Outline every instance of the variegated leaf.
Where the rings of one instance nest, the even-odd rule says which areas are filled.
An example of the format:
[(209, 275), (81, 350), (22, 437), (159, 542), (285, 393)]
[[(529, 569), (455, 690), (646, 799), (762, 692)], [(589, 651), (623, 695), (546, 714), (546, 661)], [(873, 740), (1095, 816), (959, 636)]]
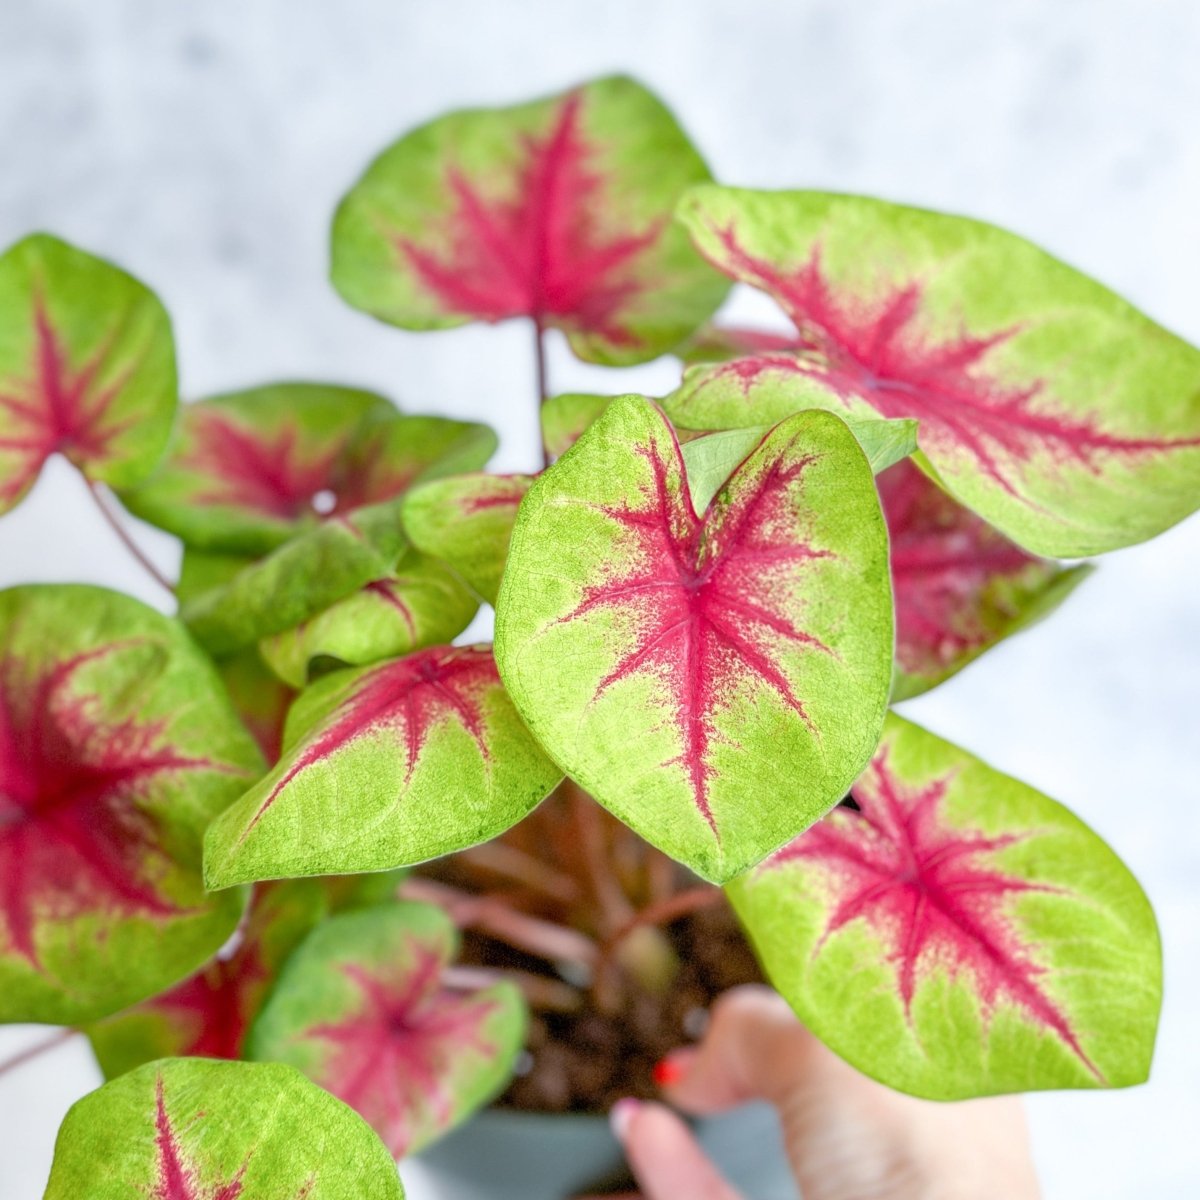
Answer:
[(567, 772), (642, 836), (710, 880), (724, 880), (758, 861), (834, 805), (870, 757), (881, 729), (891, 671), (892, 623), (886, 532), (868, 462), (846, 425), (831, 413), (800, 413), (768, 432), (702, 514), (694, 509), (678, 442), (662, 413), (646, 399), (617, 399), (569, 452), (534, 483), (518, 514), (497, 609), (497, 656), (509, 693), (539, 740)]
[(249, 1046), (252, 1057), (288, 1062), (360, 1113), (382, 1138), (395, 1158), (410, 1154), (462, 1121), (505, 1086), (523, 1041), (526, 1011), (519, 991), (507, 981), (474, 990), (452, 989), (442, 977), (457, 951), (457, 932), (441, 909), (425, 904), (393, 903), (338, 916), (314, 931), (289, 961), (278, 988), (254, 1025)]
[(368, 1125), (351, 1109), (288, 1066), (274, 1063), (240, 1063), (193, 1059), (164, 1059), (144, 1066), (105, 1085), (72, 1105), (59, 1132), (45, 1200), (268, 1200), (404, 1200), (394, 1161)]
[(93, 1020), (162, 990), (211, 957), (234, 929), (243, 904), (241, 895), (206, 896), (200, 877), (201, 837), (210, 820), (261, 775), (262, 762), (211, 668), (178, 624), (129, 598), (97, 588), (71, 585), (36, 585), (0, 592), (0, 1019), (65, 1023)]
[[(222, 657), (301, 624), (373, 581), (388, 578), (409, 548), (401, 525), (399, 500), (359, 509), (345, 517), (334, 518), (298, 536), (259, 561), (252, 561), (226, 581), (192, 596), (182, 605), (181, 615), (197, 639), (211, 654)], [(237, 560), (210, 557), (202, 561), (214, 579)]]
[(436, 481), (412, 490), (405, 502), (402, 515), (406, 531), (418, 549), (443, 560), (485, 601), (494, 605), (507, 554), (509, 540), (519, 504), (532, 482), (532, 476), (477, 473)]
[(326, 676), (302, 693), (289, 714), (284, 753), (276, 768), (212, 824), (205, 843), (205, 876), (211, 888), (253, 880), (334, 872), (379, 870), (419, 862), (492, 838), (524, 816), (561, 780), (561, 772), (546, 757), (519, 718), (502, 687), (489, 646), (445, 647), (427, 649), (365, 670), (342, 671)]
[(443, 564), (409, 548), (386, 578), (370, 581), (361, 589), (291, 629), (271, 636), (258, 643), (262, 656), (279, 677), (299, 689), (317, 674), (344, 666), (365, 666), (424, 647), (449, 642), (471, 623), (479, 604), (460, 578)]
[(320, 881), (300, 880), (256, 885), (248, 914), (234, 939), (195, 974), (164, 993), (91, 1026), (86, 1032), (106, 1078), (112, 1079), (147, 1062), (167, 1057), (241, 1058), (249, 1029), (289, 953), (322, 917), (330, 901)]
[(557, 96), (507, 108), (453, 112), (407, 134), (379, 157), (341, 203), (333, 229), (333, 282), (347, 302), (404, 329), (433, 329), (520, 316), (565, 331), (576, 353), (587, 360), (627, 364), (656, 357), (683, 339), (718, 306), (729, 285), (693, 252), (685, 232), (670, 219), (683, 189), (710, 177), (706, 167), (670, 114), (655, 97), (629, 78), (613, 77), (583, 85)]
[(14, 244), (0, 258), (0, 514), (15, 506), (35, 482), (47, 457), (60, 452), (90, 479), (119, 487), (136, 483), (152, 471), (165, 449), (177, 403), (174, 345), (169, 319), (158, 299), (144, 285), (111, 264), (48, 235), (38, 233)]
[(1071, 557), (1099, 553), (1152, 537), (1200, 507), (1200, 352), (1161, 328), (1112, 293), (1018, 237), (982, 223), (862, 198), (803, 192), (768, 193), (700, 186), (689, 193), (680, 212), (702, 253), (731, 276), (771, 293), (796, 323), (803, 348), (693, 370), (667, 408), (673, 419), (693, 428), (692, 409), (755, 409), (743, 424), (763, 424), (808, 406), (919, 420), (921, 449), (949, 492), (1031, 552)]
[(999, 641), (1051, 612), (1091, 570), (1085, 565), (1068, 569), (1052, 561), (1031, 556), (950, 497), (912, 463), (901, 462), (882, 474), (877, 481), (890, 535), (890, 556), (896, 611), (896, 675), (893, 682), (893, 700), (915, 696), (949, 677)]
[(314, 383), (281, 383), (210, 398), (184, 406), (170, 456), (147, 482), (121, 497), (131, 511), (201, 549), (248, 554), (265, 553), (326, 519), (396, 498), (416, 481), (483, 466), (496, 447), (495, 434), (485, 426), (437, 417), (402, 415), (384, 397), (357, 389)]
[(894, 715), (871, 765), (852, 790), (857, 810), (842, 806), (727, 891), (772, 981), (814, 1033), (860, 1070), (900, 1090), (938, 1100), (1049, 1088), (1123, 1086), (1142, 1082), (1148, 1075), (1161, 997), (1160, 945), (1152, 909), (1134, 878), (1098, 836), (1056, 802)]

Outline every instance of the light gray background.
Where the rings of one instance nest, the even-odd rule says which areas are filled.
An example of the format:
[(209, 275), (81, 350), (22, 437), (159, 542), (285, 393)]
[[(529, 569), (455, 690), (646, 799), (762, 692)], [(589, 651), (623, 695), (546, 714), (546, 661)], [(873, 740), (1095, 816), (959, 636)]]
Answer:
[[(324, 281), (327, 224), (335, 201), (372, 154), (408, 125), (455, 104), (516, 101), (613, 68), (634, 71), (674, 104), (724, 181), (865, 191), (991, 219), (1028, 235), (1126, 294), (1171, 328), (1200, 341), (1200, 7), (1195, 0), (963, 0), (608, 0), (499, 3), (495, 0), (229, 0), (0, 1), (0, 244), (41, 226), (117, 259), (158, 289), (174, 316), (188, 395), (285, 376), (316, 376), (376, 386), (410, 407), (492, 420), (506, 438), (497, 466), (526, 469), (535, 462), (528, 331), (517, 325), (424, 336), (397, 334), (345, 308)], [(1053, 621), (999, 649), (907, 713), (1067, 802), (1115, 845), (1149, 889), (1163, 925), (1168, 995), (1152, 1083), (1126, 1093), (1035, 1096), (1028, 1105), (1046, 1192), (1053, 1199), (1200, 1195), (1197, 1077), (1200, 1072), (1200, 792), (1196, 780), (1200, 678), (1200, 520), (1112, 557)], [(0, 585), (34, 579), (97, 580), (158, 601), (87, 506), (79, 482), (52, 466), (26, 506), (0, 524)], [(61, 1114), (98, 1080), (85, 1048), (77, 1042), (0, 1081), (0, 1198), (39, 1198)], [(669, 364), (611, 376), (607, 389), (670, 387)], [(555, 348), (554, 379), (563, 388), (597, 381)], [(0, 1057), (39, 1031), (0, 1030)], [(142, 531), (164, 566), (175, 560), (167, 540)], [(416, 1168), (405, 1170), (416, 1198), (427, 1196)]]

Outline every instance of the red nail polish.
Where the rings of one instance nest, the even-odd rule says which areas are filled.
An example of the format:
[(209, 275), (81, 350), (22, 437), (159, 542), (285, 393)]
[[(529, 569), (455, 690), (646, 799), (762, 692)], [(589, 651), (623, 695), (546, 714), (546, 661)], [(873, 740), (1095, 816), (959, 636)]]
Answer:
[(673, 1055), (667, 1055), (654, 1066), (652, 1074), (653, 1081), (659, 1087), (666, 1087), (671, 1086), (681, 1081), (685, 1072), (685, 1065), (680, 1059)]

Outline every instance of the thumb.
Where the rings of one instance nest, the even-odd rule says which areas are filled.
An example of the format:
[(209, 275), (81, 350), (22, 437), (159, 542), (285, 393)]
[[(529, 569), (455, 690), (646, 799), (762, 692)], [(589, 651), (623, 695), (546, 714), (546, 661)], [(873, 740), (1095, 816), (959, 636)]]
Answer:
[(728, 991), (712, 1009), (709, 1027), (700, 1046), (674, 1052), (661, 1063), (657, 1074), (667, 1098), (682, 1110), (698, 1115), (718, 1112), (758, 1098), (780, 1107), (804, 1075), (816, 1041), (777, 994), (763, 986), (745, 986)]

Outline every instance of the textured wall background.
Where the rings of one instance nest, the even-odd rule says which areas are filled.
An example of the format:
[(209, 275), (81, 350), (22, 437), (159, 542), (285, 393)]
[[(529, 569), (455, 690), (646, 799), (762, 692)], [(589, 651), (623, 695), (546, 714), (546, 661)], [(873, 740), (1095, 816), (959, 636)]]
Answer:
[[(392, 332), (345, 308), (324, 281), (326, 230), (334, 202), (371, 156), (404, 127), (451, 105), (515, 101), (612, 68), (636, 72), (673, 103), (726, 182), (866, 191), (991, 219), (1030, 236), (1120, 290), (1179, 333), (1200, 340), (1200, 6), (1193, 0), (854, 0), (525, 0), (212, 0), (191, 4), (158, 0), (0, 0), (0, 244), (43, 226), (115, 258), (160, 290), (174, 317), (188, 395), (286, 376), (322, 376), (381, 388), (412, 408), (490, 419), (503, 431), (502, 469), (534, 464), (529, 335), (515, 325), (423, 337)], [(1200, 1195), (1200, 1148), (1197, 1143), (1200, 981), (1200, 607), (1200, 520), (1145, 546), (1113, 555), (1054, 620), (1003, 647), (907, 712), (1068, 803), (1116, 845), (1142, 879), (1158, 908), (1166, 945), (1168, 994), (1154, 1080), (1134, 1092), (1037, 1096), (1028, 1104), (1047, 1195), (1053, 1199)], [(23, 509), (0, 524), (0, 582), (85, 578), (158, 599), (128, 565), (67, 471), (51, 469)], [(73, 1043), (0, 1081), (0, 1197), (38, 1200), (61, 1113), (97, 1080), (85, 1047)], [(604, 386), (668, 388), (671, 366), (657, 363)], [(591, 372), (556, 354), (556, 383), (587, 386)], [(36, 1029), (0, 1030), (0, 1057), (32, 1039)], [(143, 531), (165, 565), (173, 565), (170, 545)], [(419, 1169), (405, 1170), (420, 1200)]]

